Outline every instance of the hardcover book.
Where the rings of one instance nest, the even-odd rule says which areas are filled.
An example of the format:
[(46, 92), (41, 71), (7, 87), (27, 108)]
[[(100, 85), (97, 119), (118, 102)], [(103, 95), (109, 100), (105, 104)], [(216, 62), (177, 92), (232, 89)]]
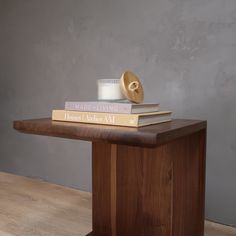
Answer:
[(157, 112), (159, 108), (159, 104), (152, 103), (140, 104), (136, 104), (125, 102), (104, 102), (96, 101), (98, 102), (88, 101), (86, 102), (66, 102), (65, 105), (65, 110), (69, 110), (89, 112), (96, 112), (115, 113), (134, 114), (148, 112), (146, 113)]
[(67, 111), (69, 110), (53, 110), (52, 113), (52, 120), (61, 121), (75, 122), (84, 123), (100, 124), (107, 125), (123, 126), (134, 127), (138, 127), (170, 121), (171, 119), (171, 112), (169, 111), (163, 111), (150, 113), (128, 114), (109, 113), (91, 112)]

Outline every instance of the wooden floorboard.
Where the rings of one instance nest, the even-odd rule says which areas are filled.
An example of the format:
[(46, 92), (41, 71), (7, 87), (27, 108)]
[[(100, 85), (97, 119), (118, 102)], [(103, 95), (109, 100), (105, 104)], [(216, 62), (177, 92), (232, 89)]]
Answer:
[[(89, 193), (44, 182), (25, 177), (18, 176), (6, 173), (0, 172), (0, 236), (84, 236), (91, 231), (91, 194)], [(228, 227), (210, 222), (206, 222), (205, 232), (205, 236), (236, 236), (236, 228)]]
[(215, 223), (207, 221), (205, 223), (205, 232), (204, 236), (236, 236), (236, 228)]
[(0, 173), (0, 236), (79, 236), (83, 236), (91, 231), (91, 194), (73, 189), (63, 187), (28, 178), (4, 173)]

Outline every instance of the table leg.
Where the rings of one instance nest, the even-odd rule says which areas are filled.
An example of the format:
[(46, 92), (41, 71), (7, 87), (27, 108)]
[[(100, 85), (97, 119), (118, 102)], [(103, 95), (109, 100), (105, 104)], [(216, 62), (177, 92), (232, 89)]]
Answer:
[(205, 178), (205, 131), (199, 132), (153, 148), (141, 147), (103, 143), (93, 143), (92, 157), (93, 187), (93, 232), (87, 236), (187, 236), (203, 236), (204, 222), (204, 200)]

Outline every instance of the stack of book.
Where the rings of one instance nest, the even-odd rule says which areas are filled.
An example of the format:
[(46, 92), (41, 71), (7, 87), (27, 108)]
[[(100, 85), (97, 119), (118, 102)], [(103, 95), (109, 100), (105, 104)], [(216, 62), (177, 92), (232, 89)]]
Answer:
[(93, 102), (65, 102), (65, 110), (52, 110), (52, 120), (61, 121), (73, 122), (86, 123), (121, 126), (138, 127), (165, 122), (172, 120), (171, 119), (171, 111), (159, 111), (159, 104), (150, 103), (136, 104), (128, 102), (109, 102), (95, 101)]

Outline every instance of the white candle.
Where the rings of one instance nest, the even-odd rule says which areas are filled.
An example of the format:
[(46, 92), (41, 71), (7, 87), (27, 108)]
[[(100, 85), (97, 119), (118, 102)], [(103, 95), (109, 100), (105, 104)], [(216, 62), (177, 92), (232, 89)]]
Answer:
[(124, 97), (121, 91), (120, 84), (120, 79), (99, 79), (98, 82), (98, 100), (117, 100), (124, 99)]

